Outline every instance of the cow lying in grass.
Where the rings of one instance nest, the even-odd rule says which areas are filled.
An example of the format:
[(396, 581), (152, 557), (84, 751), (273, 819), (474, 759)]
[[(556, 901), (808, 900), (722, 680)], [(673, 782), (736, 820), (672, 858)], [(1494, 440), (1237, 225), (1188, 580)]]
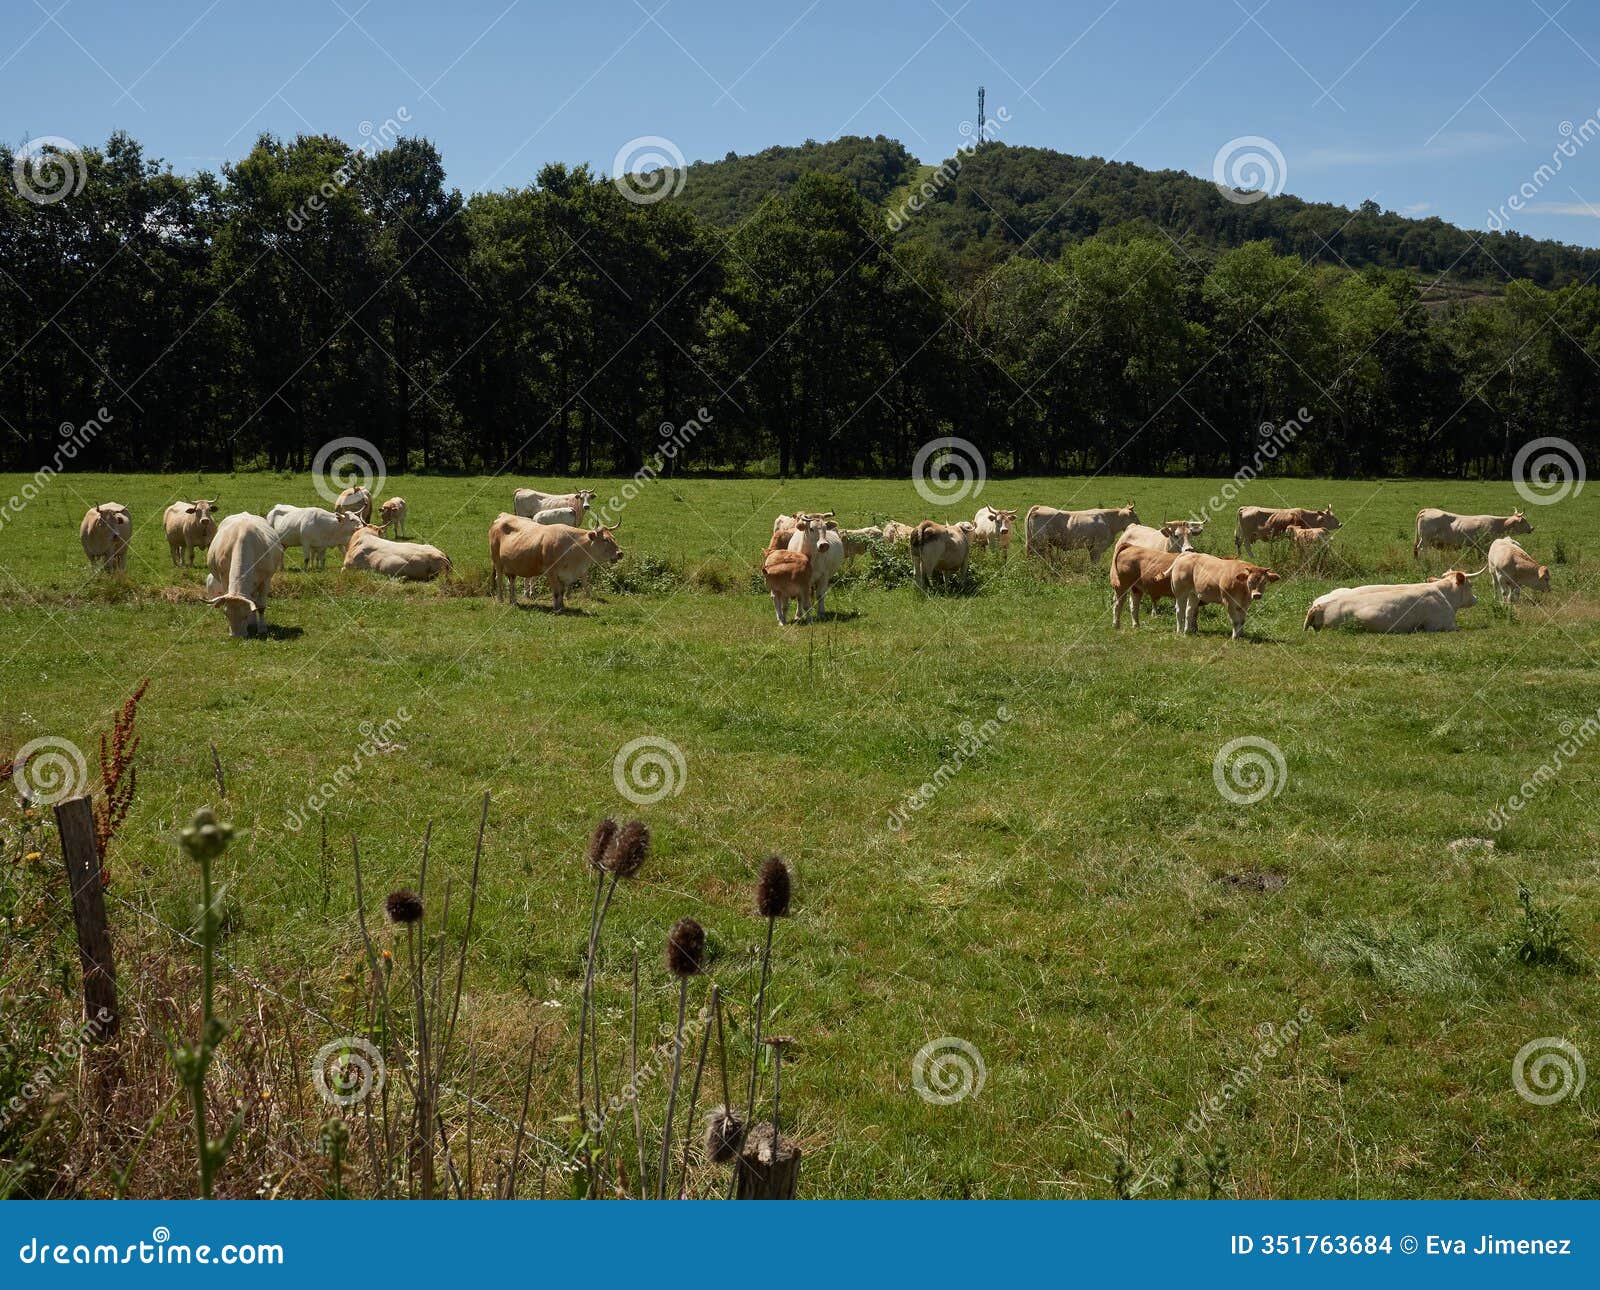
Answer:
[(1455, 569), (1435, 579), (1413, 584), (1378, 584), (1336, 589), (1314, 599), (1304, 619), (1304, 630), (1315, 630), (1348, 624), (1367, 631), (1395, 634), (1457, 630), (1457, 612), (1477, 604), (1470, 581), (1484, 571), (1480, 569), (1476, 575)]

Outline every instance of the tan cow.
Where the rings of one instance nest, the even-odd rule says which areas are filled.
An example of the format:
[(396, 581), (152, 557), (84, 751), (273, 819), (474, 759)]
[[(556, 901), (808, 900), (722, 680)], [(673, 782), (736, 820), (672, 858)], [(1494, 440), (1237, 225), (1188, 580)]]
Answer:
[(957, 574), (965, 581), (969, 576), (970, 543), (975, 526), (972, 521), (961, 521), (953, 525), (943, 525), (927, 519), (919, 525), (909, 540), (917, 586), (925, 591), (929, 588), (931, 576), (936, 573)]
[(239, 512), (222, 520), (207, 553), (206, 603), (221, 608), (227, 617), (231, 637), (266, 636), (266, 609), (271, 578), (283, 568), (284, 549), (276, 533), (263, 517)]
[(811, 615), (811, 558), (803, 552), (792, 551), (786, 548), (766, 551), (763, 562), (763, 575), (771, 596), (779, 625), (786, 625), (790, 601), (798, 601), (797, 623), (808, 620)]
[(882, 541), (882, 530), (876, 526), (839, 530), (843, 545), (844, 559), (849, 560), (865, 554), (874, 544)]
[(333, 510), (349, 512), (358, 516), (364, 524), (371, 522), (372, 504), (372, 495), (366, 487), (357, 485), (345, 488), (337, 497)]
[(1416, 584), (1378, 584), (1336, 589), (1316, 598), (1308, 608), (1303, 629), (1314, 630), (1350, 623), (1368, 631), (1390, 634), (1423, 631), (1456, 631), (1458, 610), (1477, 604), (1470, 581), (1485, 570), (1480, 569), (1476, 575), (1453, 569), (1440, 577)]
[(915, 531), (914, 527), (891, 519), (884, 523), (881, 530), (884, 541), (891, 545), (909, 545), (911, 537)]
[(391, 528), (395, 539), (403, 539), (408, 510), (406, 501), (399, 496), (386, 499), (379, 508), (382, 527)]
[(1299, 552), (1310, 553), (1321, 547), (1330, 545), (1332, 530), (1318, 527), (1308, 527), (1292, 524), (1285, 527), (1283, 532), (1290, 540), (1294, 549)]
[(1026, 554), (1040, 554), (1051, 548), (1064, 550), (1085, 549), (1091, 562), (1097, 561), (1101, 552), (1111, 547), (1116, 537), (1130, 525), (1140, 523), (1132, 502), (1125, 507), (1066, 511), (1039, 505), (1031, 506), (1026, 514), (1024, 528)]
[(985, 506), (977, 512), (974, 520), (975, 528), (973, 539), (974, 545), (986, 549), (998, 549), (1003, 560), (1008, 554), (1013, 527), (1018, 514), (1017, 510), (1000, 510), (991, 506)]
[(1235, 551), (1249, 557), (1252, 553), (1252, 543), (1256, 541), (1272, 541), (1283, 537), (1290, 526), (1333, 530), (1343, 527), (1330, 505), (1322, 509), (1238, 507), (1235, 537)]
[(1134, 626), (1139, 626), (1141, 598), (1148, 598), (1153, 609), (1160, 599), (1174, 597), (1170, 569), (1181, 553), (1164, 549), (1156, 550), (1131, 542), (1119, 543), (1112, 556), (1110, 572), (1110, 582), (1113, 595), (1113, 627), (1120, 628), (1123, 603), (1131, 597), (1132, 618)]
[(1424, 551), (1430, 548), (1457, 550), (1466, 547), (1480, 553), (1484, 552), (1494, 539), (1515, 534), (1531, 534), (1534, 530), (1519, 508), (1509, 516), (1481, 515), (1459, 515), (1436, 508), (1422, 508), (1417, 514), (1415, 526), (1414, 558), (1420, 559)]
[(213, 499), (197, 499), (192, 502), (174, 502), (164, 512), (164, 527), (173, 565), (192, 566), (195, 551), (204, 552), (215, 535), (217, 526), (213, 516), (219, 504)]
[(393, 541), (384, 536), (384, 527), (367, 524), (359, 528), (348, 541), (342, 568), (347, 571), (358, 570), (411, 581), (428, 581), (452, 571), (451, 561), (441, 550), (428, 544)]
[(1550, 591), (1550, 576), (1548, 567), (1538, 564), (1513, 538), (1501, 537), (1492, 542), (1487, 553), (1488, 565), (1497, 593), (1508, 603), (1518, 600), (1523, 588), (1546, 592)]
[(80, 525), (80, 538), (83, 549), (92, 567), (103, 572), (125, 570), (127, 552), (131, 538), (131, 515), (127, 507), (120, 503), (106, 503), (90, 507), (86, 512)]
[(1231, 620), (1233, 638), (1241, 638), (1248, 608), (1253, 601), (1261, 599), (1266, 586), (1281, 579), (1275, 571), (1244, 561), (1191, 552), (1178, 555), (1171, 566), (1170, 579), (1176, 606), (1176, 630), (1183, 635), (1196, 633), (1198, 609), (1203, 604), (1221, 604)]
[(1130, 544), (1149, 550), (1166, 551), (1176, 553), (1195, 550), (1190, 540), (1192, 536), (1199, 536), (1203, 530), (1203, 522), (1177, 521), (1167, 521), (1158, 528), (1141, 524), (1131, 524), (1117, 537), (1114, 550)]
[(527, 518), (502, 512), (490, 526), (491, 595), (498, 599), (500, 577), (507, 579), (510, 604), (516, 604), (516, 580), (520, 577), (530, 581), (544, 575), (550, 582), (555, 612), (563, 613), (567, 591), (584, 584), (593, 571), (619, 562), (624, 554), (613, 535), (619, 525), (589, 529), (558, 525), (540, 525)]

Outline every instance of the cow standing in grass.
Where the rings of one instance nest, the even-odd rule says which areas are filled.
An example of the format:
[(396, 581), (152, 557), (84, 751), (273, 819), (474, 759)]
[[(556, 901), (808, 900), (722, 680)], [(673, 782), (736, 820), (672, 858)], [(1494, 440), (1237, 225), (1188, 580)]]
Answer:
[(1460, 515), (1432, 507), (1419, 510), (1416, 517), (1414, 543), (1414, 558), (1420, 560), (1424, 551), (1432, 548), (1453, 551), (1469, 548), (1481, 556), (1495, 539), (1516, 534), (1531, 534), (1534, 530), (1520, 509), (1507, 516), (1483, 515)]
[(1275, 571), (1247, 562), (1192, 552), (1178, 555), (1170, 569), (1171, 586), (1176, 605), (1176, 629), (1181, 634), (1196, 633), (1198, 611), (1201, 604), (1222, 604), (1230, 619), (1233, 639), (1242, 638), (1246, 614), (1251, 603), (1262, 598), (1266, 586), (1281, 579)]
[(617, 526), (583, 529), (573, 526), (536, 524), (530, 518), (501, 513), (488, 530), (491, 561), (491, 596), (498, 598), (500, 578), (506, 578), (510, 603), (516, 604), (516, 580), (520, 577), (530, 582), (543, 575), (550, 582), (555, 612), (564, 612), (566, 592), (585, 583), (596, 569), (603, 569), (621, 560), (624, 554), (613, 536)]
[(1342, 526), (1331, 505), (1323, 509), (1243, 507), (1238, 508), (1234, 541), (1236, 553), (1249, 558), (1252, 554), (1252, 544), (1257, 541), (1273, 541), (1284, 537), (1292, 526), (1330, 530), (1336, 530)]
[(271, 578), (282, 569), (284, 554), (278, 535), (263, 517), (239, 512), (223, 520), (207, 552), (206, 604), (221, 608), (227, 617), (231, 637), (266, 636), (266, 609)]
[(131, 537), (131, 516), (127, 507), (119, 503), (106, 503), (90, 507), (80, 525), (80, 539), (84, 552), (92, 567), (102, 572), (119, 572), (125, 569), (127, 552)]
[(985, 506), (978, 511), (974, 520), (973, 544), (984, 549), (998, 549), (1003, 561), (1008, 553), (1014, 524), (1017, 517), (1017, 510), (1000, 510), (991, 506)]
[(1545, 592), (1550, 591), (1550, 573), (1548, 567), (1537, 563), (1513, 538), (1500, 537), (1490, 545), (1487, 556), (1488, 564), (1497, 593), (1508, 603), (1518, 600), (1523, 588)]
[(933, 521), (923, 521), (913, 534), (910, 543), (916, 582), (919, 588), (928, 591), (933, 574), (957, 575), (965, 583), (969, 577), (970, 546), (974, 525), (972, 521), (961, 521), (953, 525), (943, 525)]
[(1038, 505), (1029, 508), (1024, 521), (1025, 553), (1040, 554), (1051, 548), (1063, 550), (1085, 549), (1091, 563), (1097, 562), (1100, 553), (1112, 547), (1118, 535), (1131, 525), (1140, 523), (1132, 501), (1124, 508), (1094, 508), (1076, 511), (1066, 511)]
[(192, 502), (174, 502), (164, 512), (164, 529), (173, 564), (177, 566), (192, 566), (196, 550), (204, 554), (218, 528), (213, 517), (219, 503), (213, 499), (197, 499)]

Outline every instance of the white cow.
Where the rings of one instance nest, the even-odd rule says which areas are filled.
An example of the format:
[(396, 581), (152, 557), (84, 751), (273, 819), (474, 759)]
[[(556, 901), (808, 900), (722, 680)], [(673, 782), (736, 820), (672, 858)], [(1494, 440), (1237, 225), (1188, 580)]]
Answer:
[(297, 507), (287, 504), (277, 504), (268, 512), (266, 519), (285, 548), (298, 547), (303, 548), (303, 568), (309, 569), (314, 562), (317, 568), (325, 568), (326, 552), (331, 549), (343, 550), (351, 538), (362, 526), (362, 520), (353, 512), (341, 509), (331, 512), (321, 507)]
[(1537, 563), (1514, 539), (1503, 537), (1495, 540), (1487, 550), (1488, 565), (1497, 593), (1508, 603), (1518, 600), (1523, 588), (1548, 592), (1550, 588), (1549, 567)]
[(975, 529), (971, 539), (974, 545), (987, 549), (995, 548), (999, 550), (1003, 560), (1008, 553), (1014, 523), (1017, 516), (1017, 510), (1002, 510), (986, 505), (977, 512), (974, 521)]
[(239, 638), (266, 634), (265, 618), (269, 585), (272, 578), (283, 566), (283, 546), (274, 530), (263, 517), (239, 512), (221, 521), (207, 554), (206, 603), (224, 609), (231, 636)]
[(576, 516), (573, 526), (581, 526), (584, 514), (597, 495), (594, 491), (585, 489), (567, 493), (549, 493), (533, 489), (522, 488), (515, 490), (513, 500), (513, 513), (524, 518), (535, 518), (540, 511), (562, 508), (571, 508)]
[(447, 556), (438, 548), (422, 543), (392, 541), (384, 537), (382, 526), (365, 525), (359, 528), (347, 547), (343, 565), (344, 570), (364, 570), (384, 576), (414, 581), (427, 581), (452, 571), (452, 565)]
[(825, 597), (832, 578), (842, 569), (845, 559), (846, 543), (833, 521), (805, 515), (809, 525), (803, 530), (796, 528), (785, 547), (790, 551), (808, 554), (810, 561), (813, 619), (820, 619), (825, 616)]
[(1519, 534), (1531, 534), (1534, 530), (1519, 508), (1509, 516), (1481, 515), (1461, 515), (1430, 507), (1418, 511), (1415, 525), (1414, 558), (1420, 559), (1424, 551), (1430, 548), (1453, 550), (1468, 547), (1482, 553), (1495, 538)]
[(213, 516), (219, 504), (213, 499), (197, 499), (192, 502), (174, 502), (164, 512), (164, 527), (173, 565), (192, 566), (195, 551), (204, 552), (216, 533), (216, 524)]
[(120, 503), (106, 503), (89, 507), (80, 524), (80, 538), (84, 552), (92, 566), (101, 571), (120, 571), (125, 568), (127, 551), (131, 537), (131, 516), (127, 507)]
[(574, 527), (582, 527), (577, 511), (571, 507), (556, 507), (541, 510), (529, 517), (536, 523), (545, 525), (558, 524)]
[(1338, 588), (1313, 600), (1303, 624), (1307, 631), (1351, 623), (1369, 631), (1392, 633), (1456, 630), (1457, 611), (1477, 604), (1470, 580), (1485, 571), (1481, 569), (1474, 575), (1455, 569), (1437, 578), (1414, 584), (1379, 584), (1348, 588)]
[(397, 496), (385, 500), (379, 507), (381, 525), (392, 529), (396, 539), (402, 539), (408, 511), (406, 500)]
[(1115, 549), (1130, 545), (1151, 550), (1178, 553), (1195, 551), (1190, 539), (1203, 531), (1203, 523), (1186, 521), (1168, 521), (1158, 528), (1141, 524), (1131, 524), (1116, 538)]

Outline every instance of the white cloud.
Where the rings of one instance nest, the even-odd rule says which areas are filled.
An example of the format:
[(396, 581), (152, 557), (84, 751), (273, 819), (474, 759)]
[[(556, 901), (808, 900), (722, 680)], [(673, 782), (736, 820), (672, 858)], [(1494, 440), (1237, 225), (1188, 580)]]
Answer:
[(1560, 215), (1583, 216), (1600, 219), (1600, 207), (1583, 202), (1553, 202), (1534, 204), (1527, 209), (1533, 212)]
[(1428, 201), (1422, 201), (1402, 207), (1400, 213), (1409, 217), (1419, 217), (1432, 209), (1433, 204)]
[(1398, 147), (1388, 146), (1325, 148), (1312, 150), (1302, 158), (1293, 158), (1295, 164), (1307, 168), (1359, 165), (1385, 165), (1481, 154), (1505, 149), (1515, 142), (1505, 135), (1474, 131), (1441, 135), (1431, 144)]

